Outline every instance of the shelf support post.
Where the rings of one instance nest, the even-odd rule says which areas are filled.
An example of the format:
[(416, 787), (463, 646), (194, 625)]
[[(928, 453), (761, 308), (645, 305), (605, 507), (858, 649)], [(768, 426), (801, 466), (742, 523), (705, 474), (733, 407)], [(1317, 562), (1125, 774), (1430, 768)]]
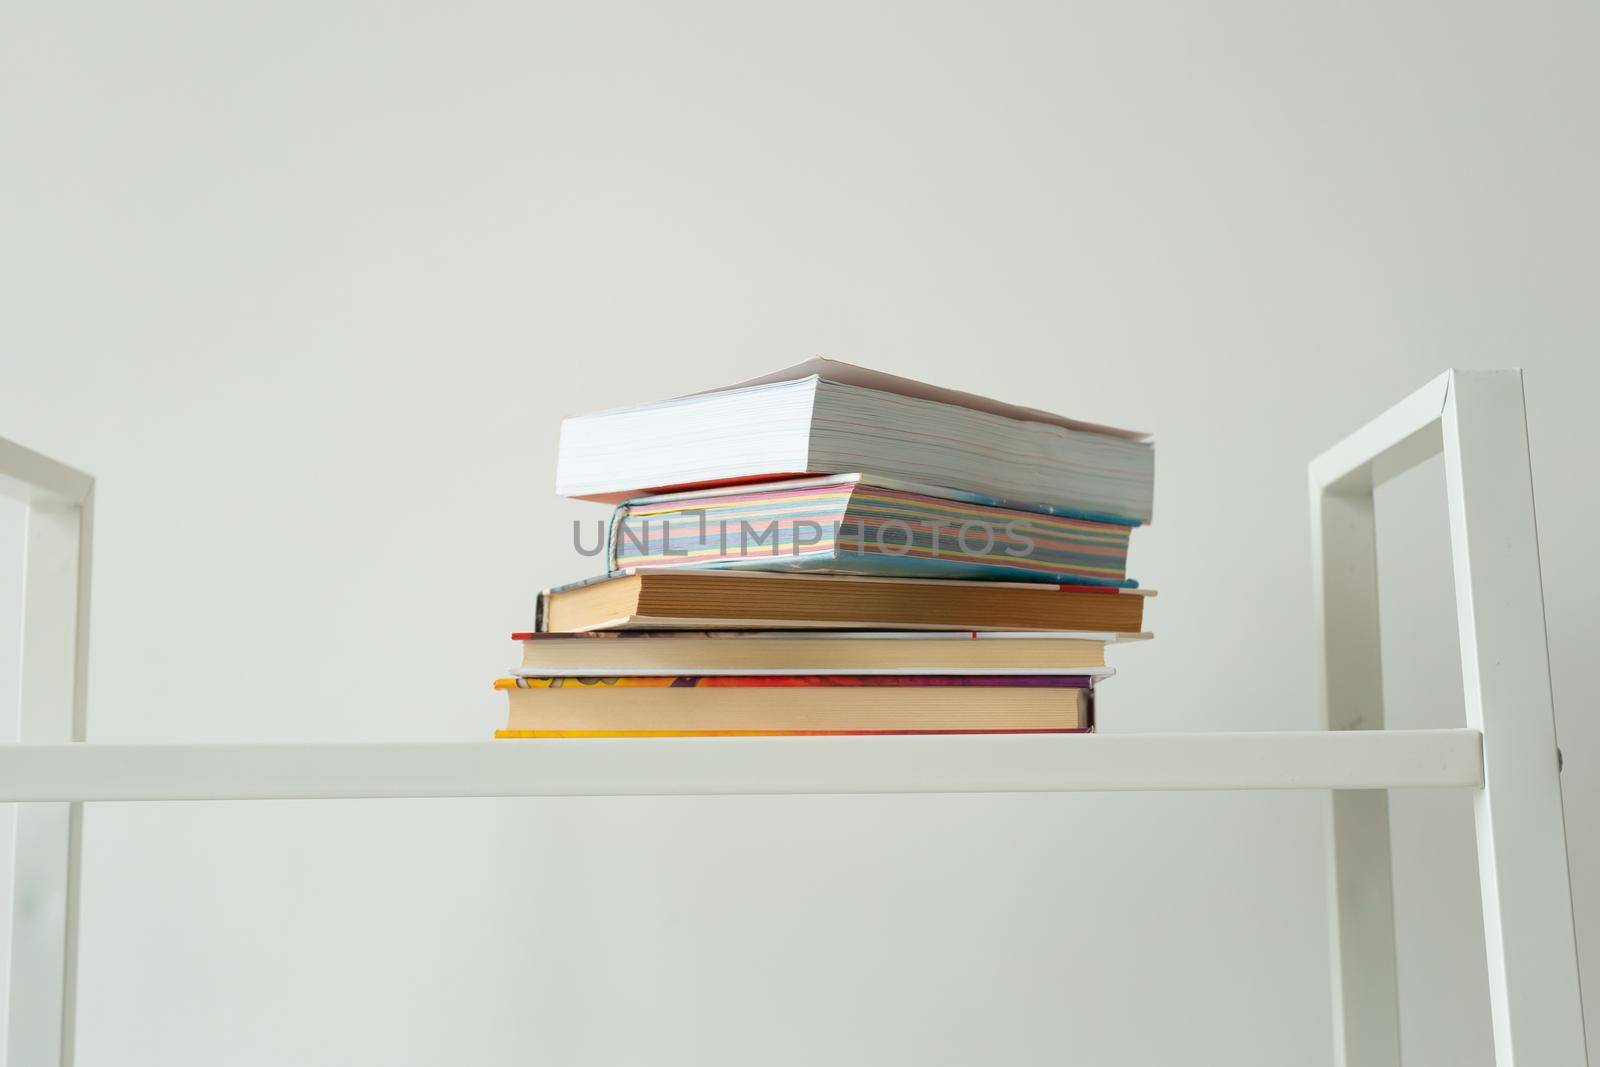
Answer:
[[(1398, 1067), (1401, 1059), (1388, 795), (1384, 790), (1356, 791), (1330, 791), (1326, 802), (1331, 976), (1336, 1067)], [(1316, 608), (1321, 628), (1323, 727), (1330, 730), (1383, 729), (1384, 722), (1373, 494), (1370, 485), (1334, 492), (1313, 478), (1311, 497)]]
[[(0, 491), (24, 504), (22, 636), (17, 740), (32, 743), (80, 742), (85, 739), (88, 626), (94, 482), (89, 476), (0, 438)], [(17, 807), (11, 875), (10, 956), (5, 1035), (5, 1064), (71, 1067), (73, 1056), (82, 804), (61, 802)]]
[(1549, 665), (1534, 503), (1521, 371), (1455, 372), (1442, 414), (1443, 446), (1467, 724), (1483, 734), (1485, 785), (1475, 796), (1475, 817), (1496, 1063), (1504, 1067), (1581, 1067), (1587, 1060)]
[[(1382, 727), (1373, 488), (1443, 451), (1467, 725), (1481, 734), (1485, 783), (1474, 799), (1493, 1036), (1499, 1067), (1585, 1067), (1587, 1060), (1543, 607), (1535, 512), (1521, 371), (1454, 371), (1442, 375), (1318, 458), (1310, 466), (1317, 611), (1322, 630), (1324, 718), (1330, 730)], [(1337, 1067), (1398, 1064), (1400, 1052), (1388, 814), (1384, 797), (1335, 792), (1330, 799), (1329, 838), (1335, 1045)]]

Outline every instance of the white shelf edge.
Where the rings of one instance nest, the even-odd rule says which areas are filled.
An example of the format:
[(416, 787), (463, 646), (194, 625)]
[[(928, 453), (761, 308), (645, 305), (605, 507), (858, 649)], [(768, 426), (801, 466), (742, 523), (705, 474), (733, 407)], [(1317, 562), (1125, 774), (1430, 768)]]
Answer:
[(527, 740), (448, 743), (194, 744), (0, 744), (0, 801), (130, 801), (575, 796), (756, 795), (1114, 791), (1474, 788), (1483, 785), (1482, 737), (1475, 729), (1031, 736)]

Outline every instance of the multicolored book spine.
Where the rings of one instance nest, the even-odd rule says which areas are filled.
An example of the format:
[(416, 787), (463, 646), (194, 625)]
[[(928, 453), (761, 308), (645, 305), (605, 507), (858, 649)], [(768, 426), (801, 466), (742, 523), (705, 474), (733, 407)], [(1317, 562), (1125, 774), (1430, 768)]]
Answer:
[(980, 502), (971, 496), (924, 487), (913, 490), (865, 483), (861, 474), (735, 489), (640, 498), (617, 507), (607, 535), (609, 569), (722, 568), (828, 572), (880, 576), (1049, 582), (1135, 588), (1125, 573), (1131, 523), (1022, 511)]
[(864, 675), (705, 675), (590, 677), (503, 677), (495, 680), (494, 689), (649, 689), (672, 688), (927, 688), (933, 687), (988, 688), (1092, 689), (1094, 678), (1085, 674), (1015, 675), (967, 675), (868, 674)]

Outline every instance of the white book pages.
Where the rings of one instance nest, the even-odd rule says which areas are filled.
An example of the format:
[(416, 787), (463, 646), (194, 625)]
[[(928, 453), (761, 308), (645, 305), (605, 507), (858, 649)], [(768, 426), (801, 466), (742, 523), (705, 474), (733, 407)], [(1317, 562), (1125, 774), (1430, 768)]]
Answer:
[[(999, 411), (1039, 413), (996, 403), (954, 404), (927, 398), (933, 395), (970, 396), (924, 386), (914, 395), (849, 384), (813, 375), (799, 379), (756, 384), (566, 419), (562, 426), (556, 491), (570, 497), (616, 502), (651, 492), (706, 483), (869, 471), (876, 475), (977, 493), (1040, 511), (1149, 522), (1153, 492), (1153, 447), (1130, 431), (1091, 432), (1059, 417), (1022, 419)], [(901, 380), (852, 367), (855, 378)]]
[(815, 358), (729, 387), (734, 389), (816, 376), (829, 381), (967, 408), (1018, 420), (1041, 422), (1076, 430), (1099, 433), (1134, 440), (1145, 440), (1148, 434), (1074, 419), (1033, 408), (1010, 404), (967, 392), (946, 388), (824, 357)]
[(563, 496), (617, 502), (653, 488), (806, 472), (816, 379), (807, 379), (748, 389), (720, 392), (568, 418), (562, 424), (557, 469), (557, 493)]
[(1153, 492), (1153, 447), (1145, 442), (1006, 417), (987, 412), (821, 380), (811, 430), (809, 470), (843, 472), (867, 469), (901, 479), (983, 492), (990, 497), (1034, 502), (1056, 509), (1150, 521)]

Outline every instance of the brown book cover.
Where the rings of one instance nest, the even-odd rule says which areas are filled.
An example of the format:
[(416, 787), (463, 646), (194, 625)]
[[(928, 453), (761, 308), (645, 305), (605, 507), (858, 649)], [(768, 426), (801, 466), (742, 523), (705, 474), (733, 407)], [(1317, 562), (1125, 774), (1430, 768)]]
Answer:
[(547, 590), (539, 596), (536, 629), (552, 633), (615, 629), (842, 629), (1091, 631), (1133, 634), (1143, 629), (1143, 603), (1151, 591), (1067, 585), (698, 570), (626, 573)]

